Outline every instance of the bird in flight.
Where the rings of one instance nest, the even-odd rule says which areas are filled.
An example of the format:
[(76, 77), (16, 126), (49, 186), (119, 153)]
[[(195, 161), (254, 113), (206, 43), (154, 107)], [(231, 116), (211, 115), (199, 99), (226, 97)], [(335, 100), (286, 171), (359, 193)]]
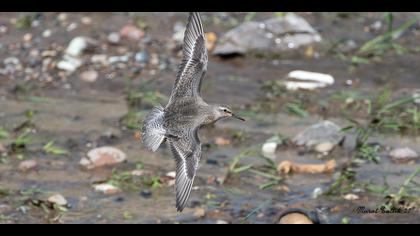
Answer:
[(201, 144), (198, 135), (198, 130), (202, 127), (214, 123), (222, 118), (233, 117), (243, 121), (246, 120), (234, 114), (228, 107), (221, 105), (215, 105), (207, 104), (201, 96), (201, 86), (203, 78), (207, 70), (208, 55), (206, 45), (206, 41), (201, 20), (199, 13), (194, 12), (189, 15), (183, 42), (183, 58), (180, 64), (168, 103), (165, 108), (158, 106), (154, 107), (150, 113), (145, 118), (142, 129), (142, 141), (145, 147), (153, 152), (156, 151), (161, 144), (166, 141), (176, 163), (176, 177), (175, 181), (176, 203), (177, 211), (181, 212), (185, 207), (189, 198), (200, 159), (202, 154), (201, 149)]

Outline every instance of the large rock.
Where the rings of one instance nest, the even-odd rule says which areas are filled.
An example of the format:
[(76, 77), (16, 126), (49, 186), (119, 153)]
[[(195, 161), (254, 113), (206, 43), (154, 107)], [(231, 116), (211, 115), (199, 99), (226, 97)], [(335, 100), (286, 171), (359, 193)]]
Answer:
[(293, 14), (287, 14), (286, 16), (273, 18), (260, 22), (251, 21), (245, 22), (237, 27), (229, 31), (220, 39), (220, 43), (215, 48), (213, 53), (217, 55), (242, 54), (250, 51), (269, 52), (278, 52), (296, 49), (302, 46), (316, 43), (321, 41), (321, 37), (309, 24), (306, 20)]
[(80, 164), (88, 169), (93, 169), (99, 167), (112, 165), (123, 162), (126, 160), (126, 154), (120, 150), (116, 148), (112, 147), (108, 147), (104, 147), (96, 148), (88, 152), (87, 157), (88, 158), (82, 158), (80, 162)]
[(328, 121), (324, 121), (322, 122), (311, 126), (300, 133), (292, 140), (296, 145), (303, 146), (310, 148), (323, 149), (319, 151), (329, 151), (343, 140), (344, 136), (341, 132), (341, 128), (337, 125), (332, 122)]

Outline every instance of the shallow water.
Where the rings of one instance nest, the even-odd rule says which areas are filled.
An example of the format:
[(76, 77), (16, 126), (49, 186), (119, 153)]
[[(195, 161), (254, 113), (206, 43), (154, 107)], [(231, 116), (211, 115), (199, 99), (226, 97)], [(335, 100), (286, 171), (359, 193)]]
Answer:
[[(282, 109), (275, 113), (263, 114), (257, 119), (250, 117), (246, 123), (229, 120), (221, 121), (213, 127), (202, 130), (199, 134), (203, 144), (213, 144), (205, 149), (190, 201), (191, 207), (187, 207), (183, 213), (177, 213), (174, 207), (173, 187), (164, 185), (152, 191), (150, 198), (143, 197), (139, 192), (150, 187), (140, 186), (135, 190), (126, 190), (116, 195), (106, 196), (94, 191), (92, 184), (111, 178), (113, 169), (117, 171), (132, 171), (140, 163), (144, 165), (144, 169), (160, 176), (174, 170), (174, 164), (167, 149), (161, 147), (157, 153), (149, 153), (134, 139), (134, 131), (120, 128), (119, 120), (128, 110), (124, 95), (124, 81), (120, 75), (108, 81), (101, 76), (95, 84), (86, 84), (80, 81), (76, 73), (69, 78), (72, 89), (65, 89), (58, 83), (36, 86), (29, 92), (31, 96), (42, 97), (41, 101), (23, 99), (12, 92), (13, 87), (24, 82), (19, 78), (0, 78), (0, 124), (10, 131), (26, 120), (23, 112), (29, 109), (37, 110), (33, 122), (36, 126), (36, 134), (31, 134), (32, 140), (24, 154), (24, 159), (35, 159), (38, 165), (35, 171), (24, 173), (18, 171), (19, 159), (15, 156), (8, 157), (6, 162), (0, 164), (0, 187), (9, 190), (14, 194), (21, 190), (36, 189), (40, 193), (30, 194), (28, 198), (44, 199), (53, 193), (61, 193), (68, 201), (71, 207), (56, 220), (42, 209), (20, 201), (14, 201), (0, 195), (0, 204), (12, 205), (12, 210), (0, 214), (7, 217), (0, 222), (35, 223), (215, 223), (218, 219), (233, 223), (275, 223), (281, 211), (294, 207), (311, 210), (320, 209), (325, 223), (340, 223), (343, 217), (348, 217), (351, 223), (418, 223), (420, 219), (418, 212), (410, 214), (356, 214), (352, 211), (358, 206), (377, 207), (384, 203), (383, 197), (364, 191), (358, 194), (362, 199), (355, 201), (344, 200), (341, 196), (312, 199), (311, 194), (316, 187), (326, 189), (333, 181), (333, 174), (296, 174), (287, 176), (280, 186), (262, 190), (258, 186), (268, 180), (247, 172), (232, 176), (222, 185), (211, 180), (215, 178), (225, 178), (234, 156), (253, 145), (261, 144), (268, 138), (278, 133), (290, 138), (309, 126), (322, 120), (322, 115), (312, 113), (307, 119), (286, 114)], [(231, 104), (238, 109), (246, 110), (260, 101), (264, 94), (260, 88), (263, 82), (275, 79), (282, 79), (290, 70), (301, 69), (329, 73), (336, 77), (336, 85), (314, 93), (321, 97), (329, 93), (350, 89), (344, 85), (346, 80), (358, 78), (362, 82), (351, 90), (376, 92), (378, 88), (384, 86), (381, 77), (389, 78), (393, 91), (406, 91), (419, 86), (417, 75), (420, 71), (416, 62), (420, 59), (419, 55), (407, 54), (365, 66), (350, 74), (348, 68), (341, 60), (330, 55), (324, 55), (319, 59), (305, 59), (299, 55), (279, 59), (279, 65), (273, 65), (271, 59), (243, 57), (226, 60), (211, 57), (206, 78), (203, 85), (203, 95), (209, 102)], [(380, 164), (368, 163), (357, 169), (359, 182), (383, 185), (385, 176), (391, 191), (396, 193), (406, 177), (417, 168), (418, 164), (398, 165), (391, 162), (383, 151)], [(107, 167), (89, 171), (79, 165), (80, 160), (91, 148), (110, 144), (122, 150), (128, 155), (128, 162), (112, 167)], [(58, 33), (53, 39), (58, 43), (66, 46), (69, 35), (94, 35), (101, 30), (107, 32), (118, 29), (130, 18), (125, 14), (91, 14), (96, 30), (84, 26), (71, 33)], [(274, 163), (290, 160), (300, 163), (321, 163), (333, 158), (341, 164), (351, 156), (351, 150), (345, 146), (338, 148), (330, 155), (321, 159), (312, 153), (302, 153), (297, 148), (285, 147), (277, 151)], [(347, 31), (342, 28), (346, 25), (358, 25), (361, 29), (364, 24), (380, 17), (380, 15), (354, 17), (338, 23), (317, 14), (306, 16), (311, 23), (320, 26), (324, 38), (334, 38), (347, 37)], [(371, 138), (385, 146), (394, 147), (407, 146), (420, 153), (419, 137), (382, 134)], [(142, 75), (135, 78), (135, 83), (144, 80), (154, 80), (151, 87), (164, 94), (168, 94), (172, 86), (174, 74), (172, 70), (164, 70), (156, 76)], [(152, 22), (153, 15), (145, 15), (143, 19), (150, 24), (150, 35), (162, 41), (171, 35), (172, 29), (166, 26), (159, 30), (155, 25), (167, 21), (167, 17), (182, 20), (184, 15), (167, 13)], [(70, 154), (61, 157), (39, 151), (49, 140), (56, 140), (55, 144), (69, 150)], [(21, 38), (22, 31), (14, 31), (1, 38), (2, 44), (9, 44), (13, 38)], [(213, 145), (215, 136), (231, 139), (233, 144), (222, 146)], [(368, 36), (360, 29), (354, 26), (354, 39), (366, 40)], [(336, 114), (327, 118), (343, 126), (347, 124), (345, 119)], [(259, 166), (265, 163), (257, 158), (253, 158), (243, 161)], [(204, 208), (206, 213), (202, 218), (194, 215), (197, 208)], [(231, 137), (239, 131), (245, 135), (243, 140), (238, 141)], [(5, 22), (10, 13), (0, 16), (0, 23)], [(411, 15), (407, 14), (396, 17), (399, 22)], [(0, 142), (5, 145), (12, 141), (13, 136)], [(77, 19), (78, 14), (70, 14), (71, 19)], [(222, 29), (208, 27), (218, 33)], [(151, 46), (151, 50), (159, 50), (158, 46)], [(35, 33), (41, 29), (30, 29)], [(410, 39), (420, 37), (411, 35)], [(23, 211), (21, 205), (27, 206)]]

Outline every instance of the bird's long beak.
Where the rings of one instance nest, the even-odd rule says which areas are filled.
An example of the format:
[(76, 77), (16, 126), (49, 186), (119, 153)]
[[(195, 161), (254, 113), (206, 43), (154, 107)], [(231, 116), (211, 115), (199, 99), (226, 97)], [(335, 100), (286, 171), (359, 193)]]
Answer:
[(232, 117), (233, 117), (242, 121), (247, 121), (245, 119), (237, 115), (232, 113)]

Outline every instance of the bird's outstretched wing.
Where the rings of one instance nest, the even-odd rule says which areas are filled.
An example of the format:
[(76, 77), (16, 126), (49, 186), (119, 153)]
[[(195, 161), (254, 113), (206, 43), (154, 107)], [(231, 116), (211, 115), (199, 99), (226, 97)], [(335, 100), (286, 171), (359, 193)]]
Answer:
[(184, 38), (183, 47), (183, 59), (179, 67), (177, 75), (170, 99), (169, 104), (175, 99), (190, 96), (200, 96), (201, 81), (207, 69), (208, 56), (204, 31), (199, 13), (193, 11), (189, 16)]
[(201, 144), (198, 137), (198, 128), (188, 130), (186, 134), (179, 136), (182, 138), (176, 139), (169, 139), (169, 147), (176, 162), (176, 178), (175, 182), (176, 200), (176, 206), (177, 210), (181, 212), (185, 207), (188, 201), (190, 195), (194, 180), (196, 172), (201, 156)]

